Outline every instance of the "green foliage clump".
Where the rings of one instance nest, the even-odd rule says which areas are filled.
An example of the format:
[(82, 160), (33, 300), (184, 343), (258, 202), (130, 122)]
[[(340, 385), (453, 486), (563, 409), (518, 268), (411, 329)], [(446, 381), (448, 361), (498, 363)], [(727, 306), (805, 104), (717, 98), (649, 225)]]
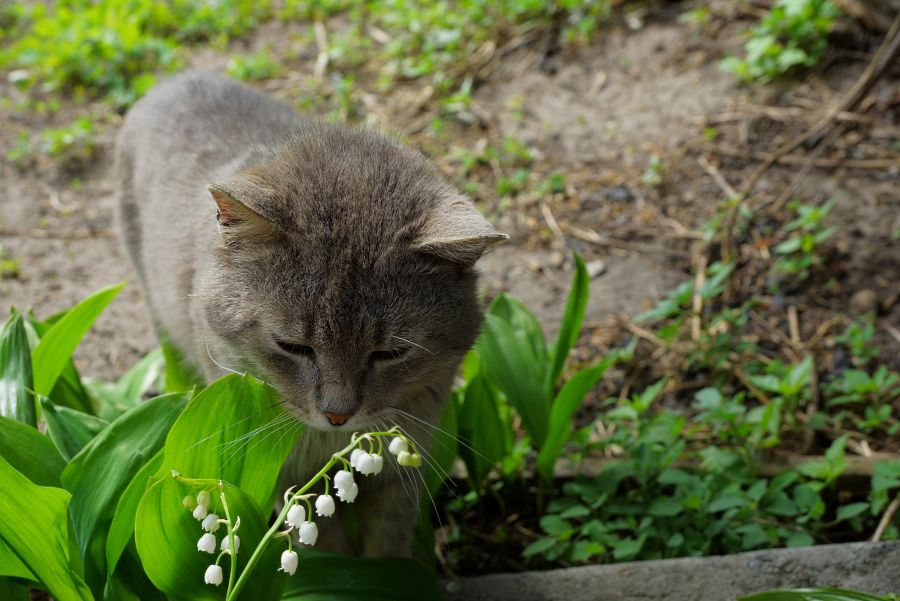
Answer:
[(131, 104), (151, 87), (155, 80), (151, 72), (158, 70), (172, 70), (178, 66), (177, 50), (179, 42), (221, 41), (249, 30), (269, 14), (269, 2), (250, 0), (215, 0), (201, 3), (188, 0), (175, 0), (163, 3), (150, 0), (57, 0), (49, 5), (34, 3), (17, 5), (9, 36), (14, 41), (0, 52), (0, 67), (22, 70), (28, 74), (22, 85), (40, 85), (44, 91), (72, 89), (94, 95), (105, 95), (118, 107)]
[(237, 56), (232, 57), (227, 64), (227, 72), (230, 76), (243, 81), (256, 81), (268, 79), (277, 76), (282, 70), (282, 66), (275, 60), (271, 56), (270, 52), (266, 51), (262, 51), (251, 55)]
[(734, 73), (743, 81), (759, 80), (767, 81), (784, 74), (797, 67), (811, 67), (818, 63), (827, 46), (827, 38), (840, 11), (832, 0), (776, 0), (770, 11), (752, 31), (744, 47), (746, 54), (745, 58), (729, 57), (722, 61), (722, 68)]

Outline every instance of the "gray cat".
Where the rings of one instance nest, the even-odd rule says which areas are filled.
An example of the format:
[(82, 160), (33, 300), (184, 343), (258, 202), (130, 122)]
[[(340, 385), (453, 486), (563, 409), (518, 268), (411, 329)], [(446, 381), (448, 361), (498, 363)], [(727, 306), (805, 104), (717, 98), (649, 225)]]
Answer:
[[(383, 135), (355, 127), (306, 121), (288, 107), (221, 76), (195, 72), (177, 76), (155, 88), (129, 111), (117, 140), (116, 159), (122, 233), (128, 253), (139, 276), (154, 325), (210, 381), (232, 370), (247, 371), (276, 387), (292, 413), (309, 426), (283, 473), (284, 486), (305, 482), (355, 432), (399, 423), (427, 447), (430, 427), (439, 419), (459, 362), (476, 337), (482, 318), (473, 266), (491, 244), (506, 238), (478, 213), (470, 201), (453, 190), (424, 156)], [(408, 555), (420, 488), (393, 464), (377, 477), (364, 479), (358, 502), (364, 555)], [(322, 520), (321, 546), (344, 552), (354, 551), (339, 520)]]

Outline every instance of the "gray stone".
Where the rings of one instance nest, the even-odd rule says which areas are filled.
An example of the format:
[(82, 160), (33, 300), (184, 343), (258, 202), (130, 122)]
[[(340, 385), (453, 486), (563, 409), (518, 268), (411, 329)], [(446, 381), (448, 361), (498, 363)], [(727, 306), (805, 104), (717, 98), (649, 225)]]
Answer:
[(721, 557), (689, 558), (591, 566), (515, 574), (500, 574), (452, 581), (445, 584), (446, 601), (736, 601), (739, 596), (773, 589), (828, 586), (853, 589), (880, 595), (900, 591), (900, 542), (884, 543), (858, 543), (760, 551)]

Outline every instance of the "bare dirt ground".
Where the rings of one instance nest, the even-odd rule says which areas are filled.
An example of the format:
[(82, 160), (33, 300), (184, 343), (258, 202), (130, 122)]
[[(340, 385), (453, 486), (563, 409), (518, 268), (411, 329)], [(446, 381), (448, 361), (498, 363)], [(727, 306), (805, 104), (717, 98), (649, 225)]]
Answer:
[[(502, 201), (491, 185), (504, 166), (481, 167), (466, 177), (475, 187), (474, 197), (513, 239), (482, 262), (488, 294), (507, 289), (524, 300), (552, 332), (564, 301), (570, 273), (569, 250), (582, 252), (593, 271), (586, 352), (610, 343), (621, 329), (621, 316), (633, 316), (689, 275), (701, 225), (716, 215), (725, 195), (706, 165), (737, 187), (759, 163), (759, 155), (801, 132), (859, 76), (878, 41), (853, 42), (848, 50), (835, 52), (802, 82), (762, 89), (741, 87), (716, 64), (723, 48), (736, 50), (749, 20), (728, 20), (701, 31), (677, 18), (691, 3), (681, 3), (635, 20), (607, 25), (591, 45), (572, 51), (551, 51), (527, 45), (498, 59), (474, 93), (474, 103), (467, 119), (448, 119), (443, 135), (433, 137), (427, 126), (438, 112), (423, 84), (408, 83), (387, 94), (378, 90), (373, 73), (358, 72), (352, 103), (358, 118), (404, 133), (433, 157), (455, 182), (462, 178), (457, 151), (473, 151), (511, 136), (524, 141), (535, 153), (532, 178), (558, 170), (566, 175), (566, 193), (542, 197), (526, 194)], [(0, 240), (6, 255), (20, 259), (19, 275), (0, 279), (0, 317), (5, 318), (10, 305), (32, 308), (39, 317), (67, 308), (97, 288), (128, 278), (132, 280), (88, 335), (75, 357), (83, 374), (114, 379), (156, 344), (144, 312), (139, 289), (115, 236), (111, 149), (120, 118), (102, 105), (65, 100), (60, 111), (50, 116), (13, 109), (20, 93), (3, 80), (0, 94), (13, 100), (0, 109), (0, 155), (12, 148), (19, 133), (67, 123), (76, 115), (91, 112), (107, 124), (100, 136), (97, 157), (81, 165), (65, 166), (43, 159), (23, 168), (4, 161), (0, 167)], [(890, 155), (897, 142), (898, 71), (897, 65), (872, 91), (874, 118), (861, 114), (815, 164), (777, 164), (767, 171), (756, 188), (762, 194), (784, 191), (800, 172), (793, 195), (811, 203), (838, 198), (833, 221), (841, 228), (835, 239), (834, 284), (806, 286), (778, 302), (801, 305), (804, 337), (822, 324), (821, 312), (855, 315), (875, 311), (880, 341), (893, 357), (900, 357), (900, 340), (889, 332), (900, 325), (900, 239), (899, 165), (852, 167), (845, 159)], [(286, 75), (257, 84), (262, 90), (294, 103), (308, 91), (316, 55), (315, 43), (300, 34), (307, 26), (274, 22), (231, 44), (226, 52), (203, 49), (189, 56), (189, 65), (222, 70), (230, 54), (271, 47), (287, 67)], [(662, 165), (657, 182), (641, 180), (654, 155)], [(714, 140), (703, 134), (708, 127), (716, 127)], [(326, 97), (322, 113), (334, 103)]]

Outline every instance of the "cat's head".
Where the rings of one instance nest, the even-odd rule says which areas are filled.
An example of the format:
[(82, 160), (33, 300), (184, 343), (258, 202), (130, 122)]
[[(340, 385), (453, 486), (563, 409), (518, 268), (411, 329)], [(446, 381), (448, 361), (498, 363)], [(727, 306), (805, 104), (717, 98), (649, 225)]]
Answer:
[(383, 135), (339, 126), (314, 125), (263, 163), (211, 186), (210, 223), (218, 227), (219, 244), (205, 279), (201, 296), (214, 344), (224, 362), (246, 368), (276, 387), (297, 416), (314, 428), (359, 430), (400, 421), (399, 410), (433, 421), (459, 362), (476, 338), (482, 319), (473, 266), (490, 245), (504, 239), (468, 200), (449, 187), (426, 158)]

